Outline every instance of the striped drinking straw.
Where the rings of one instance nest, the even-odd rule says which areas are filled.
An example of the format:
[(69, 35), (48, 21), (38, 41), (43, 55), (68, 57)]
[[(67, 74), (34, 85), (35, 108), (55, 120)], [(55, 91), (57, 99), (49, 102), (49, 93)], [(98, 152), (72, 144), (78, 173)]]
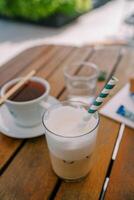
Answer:
[(100, 94), (99, 95), (94, 101), (93, 103), (88, 110), (89, 115), (86, 115), (84, 118), (85, 121), (90, 119), (91, 115), (92, 114), (96, 112), (99, 108), (103, 102), (105, 98), (109, 95), (110, 92), (115, 86), (118, 81), (118, 80), (117, 78), (113, 76), (104, 87)]

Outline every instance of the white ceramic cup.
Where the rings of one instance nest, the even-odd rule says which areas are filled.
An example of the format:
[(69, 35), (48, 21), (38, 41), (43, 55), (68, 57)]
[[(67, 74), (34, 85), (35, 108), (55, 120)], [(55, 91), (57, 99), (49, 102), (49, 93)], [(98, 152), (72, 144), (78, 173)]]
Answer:
[[(41, 78), (37, 77), (33, 77), (29, 80), (42, 84), (45, 88), (45, 92), (39, 97), (33, 100), (22, 102), (17, 102), (9, 100), (6, 100), (5, 104), (7, 107), (13, 118), (15, 123), (20, 126), (27, 127), (37, 126), (37, 125), (41, 123), (43, 114), (45, 109), (46, 109), (50, 106), (48, 102), (47, 102), (50, 90), (50, 86), (48, 82), (45, 80)], [(9, 88), (16, 83), (21, 80), (21, 78), (17, 78), (10, 81), (3, 86), (0, 92), (1, 96), (5, 96), (4, 95), (8, 89)]]

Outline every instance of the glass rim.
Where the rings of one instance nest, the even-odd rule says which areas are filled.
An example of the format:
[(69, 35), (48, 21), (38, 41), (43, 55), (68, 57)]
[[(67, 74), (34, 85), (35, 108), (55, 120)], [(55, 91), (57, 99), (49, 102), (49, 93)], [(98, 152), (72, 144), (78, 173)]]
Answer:
[[(92, 62), (83, 61), (79, 62), (75, 62), (71, 64), (65, 65), (64, 69), (63, 67), (65, 77), (69, 78), (70, 79), (79, 79), (77, 78), (87, 80), (91, 80), (98, 77), (99, 73), (99, 69), (97, 65), (94, 63)], [(90, 67), (95, 70), (96, 70), (96, 74), (94, 74), (88, 77), (84, 76), (72, 75), (69, 74), (67, 70), (72, 66), (76, 65), (74, 66), (79, 66), (83, 65), (83, 64)]]
[[(77, 138), (82, 137), (89, 134), (90, 133), (91, 133), (99, 126), (100, 120), (99, 112), (97, 111), (93, 114), (97, 113), (98, 119), (98, 120), (94, 128), (91, 130), (81, 135), (73, 136), (66, 136), (60, 135), (50, 130), (49, 131), (49, 127), (48, 129), (44, 122), (45, 115), (51, 110), (58, 105), (60, 104), (58, 103), (57, 103), (55, 104), (49, 108), (48, 107), (47, 111), (45, 111), (42, 117), (42, 122), (46, 130), (48, 131), (53, 135), (58, 136), (56, 137), (67, 138), (65, 139), (70, 138)], [(80, 101), (69, 101), (65, 100), (67, 101), (62, 101), (59, 103), (70, 103), (68, 102), (76, 103), (80, 103), (86, 106), (87, 106), (89, 105)]]
[[(33, 81), (41, 84), (45, 89), (43, 93), (38, 97), (34, 99), (27, 101), (16, 101), (8, 99), (7, 98), (6, 102), (12, 105), (20, 106), (29, 105), (33, 103), (36, 103), (40, 101), (46, 97), (47, 97), (50, 91), (50, 86), (47, 80), (46, 80), (42, 78), (37, 76), (34, 76), (30, 78), (29, 81)], [(7, 90), (11, 87), (15, 85), (14, 84), (18, 83), (22, 78), (23, 77), (18, 77), (20, 78), (16, 78), (9, 81), (3, 85), (0, 92), (1, 96), (4, 96), (5, 95)]]

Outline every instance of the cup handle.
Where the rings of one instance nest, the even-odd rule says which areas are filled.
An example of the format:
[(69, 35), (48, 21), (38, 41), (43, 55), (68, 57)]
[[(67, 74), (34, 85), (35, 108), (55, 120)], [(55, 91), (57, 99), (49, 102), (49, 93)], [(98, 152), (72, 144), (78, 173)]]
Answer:
[(41, 103), (40, 101), (40, 106), (43, 108), (47, 109), (52, 105), (50, 103), (43, 101)]

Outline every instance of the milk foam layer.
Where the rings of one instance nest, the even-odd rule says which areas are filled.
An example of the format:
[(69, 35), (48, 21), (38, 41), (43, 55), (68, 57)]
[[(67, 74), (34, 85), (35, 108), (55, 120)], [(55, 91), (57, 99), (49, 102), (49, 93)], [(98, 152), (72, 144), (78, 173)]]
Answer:
[[(84, 158), (87, 156), (91, 155), (93, 151), (95, 146), (97, 133), (97, 129), (96, 127), (98, 122), (98, 118), (97, 118), (93, 115), (90, 120), (85, 127), (81, 129), (82, 128), (79, 129), (77, 125), (81, 122), (87, 111), (85, 108), (80, 107), (76, 108), (71, 106), (59, 106), (61, 107), (54, 108), (49, 114), (47, 118), (44, 122), (48, 130), (46, 132), (47, 141), (49, 149), (53, 155), (54, 154), (57, 157), (61, 159), (69, 161), (74, 160), (79, 160)], [(76, 129), (73, 128), (76, 127)]]
[(59, 107), (51, 111), (50, 115), (46, 123), (47, 128), (52, 132), (66, 137), (71, 136), (77, 136), (85, 134), (89, 132), (95, 128), (96, 124), (96, 119), (93, 117), (91, 117), (90, 122), (89, 122), (83, 127), (82, 128), (78, 126), (83, 120), (83, 117), (88, 114), (86, 109), (82, 108), (77, 108), (69, 106), (62, 106), (64, 107)]

